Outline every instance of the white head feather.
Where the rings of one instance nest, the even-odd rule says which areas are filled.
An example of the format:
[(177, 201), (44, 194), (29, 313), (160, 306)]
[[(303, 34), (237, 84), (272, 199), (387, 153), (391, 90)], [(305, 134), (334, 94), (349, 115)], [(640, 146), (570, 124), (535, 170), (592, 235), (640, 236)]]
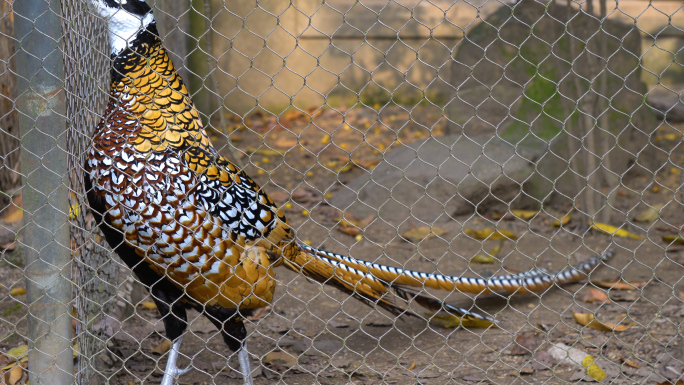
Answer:
[[(89, 0), (95, 11), (107, 22), (110, 42), (111, 52), (115, 56), (127, 48), (140, 31), (145, 29), (150, 23), (154, 21), (154, 15), (150, 12), (143, 16), (130, 13), (121, 7), (113, 7), (109, 5), (103, 0)], [(114, 0), (122, 5), (127, 4), (128, 0)], [(133, 1), (141, 1), (139, 0), (130, 0)]]

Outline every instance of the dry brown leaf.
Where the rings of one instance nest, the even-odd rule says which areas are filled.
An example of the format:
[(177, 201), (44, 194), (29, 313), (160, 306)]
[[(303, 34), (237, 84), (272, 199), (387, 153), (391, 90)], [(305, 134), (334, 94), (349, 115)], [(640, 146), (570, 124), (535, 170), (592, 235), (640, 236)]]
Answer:
[(431, 317), (430, 320), (435, 322), (443, 327), (448, 328), (455, 328), (461, 326), (467, 328), (487, 328), (492, 327), (497, 328), (498, 326), (490, 321), (485, 319), (475, 318), (463, 318), (450, 314), (443, 316), (439, 316), (431, 314), (427, 314), (428, 317)]
[(623, 331), (629, 329), (632, 325), (619, 325), (608, 323), (604, 323), (599, 321), (595, 318), (593, 314), (587, 313), (577, 313), (573, 312), (573, 316), (576, 322), (580, 324), (597, 330), (608, 331)]
[(627, 360), (621, 359), (622, 362), (626, 365), (633, 368), (637, 369), (641, 368), (641, 366), (633, 361), (631, 360)]
[(444, 234), (446, 231), (436, 226), (423, 226), (406, 232), (401, 236), (407, 241), (415, 243), (420, 241)]
[(343, 233), (352, 236), (356, 236), (360, 234), (361, 234), (361, 230), (359, 228), (351, 226), (340, 226), (342, 227), (338, 227), (338, 230)]
[(281, 204), (288, 201), (290, 197), (289, 194), (286, 193), (282, 191), (275, 191), (271, 193), (270, 192), (269, 197), (275, 202)]
[(594, 229), (607, 234), (610, 235), (626, 238), (636, 239), (639, 240), (643, 240), (643, 237), (640, 236), (626, 230), (613, 226), (602, 223), (593, 223), (591, 227)]
[(298, 145), (298, 140), (295, 138), (286, 138), (282, 137), (277, 140), (274, 144), (274, 146), (281, 148), (288, 149), (293, 148)]
[(4, 250), (8, 251), (12, 251), (16, 249), (18, 247), (18, 243), (16, 242), (11, 242), (4, 244), (0, 245), (0, 251)]
[(606, 302), (610, 302), (610, 301), (607, 295), (604, 291), (594, 288), (589, 288), (586, 293), (582, 299), (585, 302), (591, 303), (596, 302), (602, 303)]
[(149, 351), (154, 354), (162, 355), (168, 351), (169, 351), (171, 347), (171, 343), (168, 339), (164, 339), (160, 344), (154, 347)]
[(624, 280), (620, 278), (615, 279), (610, 281), (595, 281), (597, 282), (592, 281), (592, 283), (600, 287), (618, 290), (632, 290), (646, 286), (648, 282), (629, 282)]
[(291, 353), (280, 351), (272, 351), (265, 356), (263, 360), (264, 363), (274, 363), (283, 365), (287, 367), (291, 367), (297, 365), (297, 356)]
[(13, 296), (22, 295), (26, 294), (26, 289), (21, 287), (16, 287), (10, 290), (10, 295)]
[(662, 235), (662, 240), (668, 243), (673, 243), (684, 244), (684, 238), (678, 235), (664, 235), (663, 237)]
[(23, 369), (20, 365), (16, 365), (11, 369), (10, 369), (8, 374), (7, 377), (7, 384), (10, 385), (14, 385), (20, 380), (23, 375)]
[(664, 204), (657, 204), (647, 208), (634, 218), (633, 220), (637, 222), (651, 223), (657, 220), (659, 216), (659, 211), (663, 208)]
[(304, 188), (298, 188), (292, 192), (292, 198), (295, 202), (302, 203), (307, 202), (313, 199), (314, 198), (314, 194), (310, 191)]
[(492, 228), (487, 228), (480, 230), (464, 229), (465, 234), (469, 235), (476, 239), (484, 240), (488, 239), (495, 240), (514, 240), (518, 238), (516, 235), (509, 231), (505, 230), (496, 230)]

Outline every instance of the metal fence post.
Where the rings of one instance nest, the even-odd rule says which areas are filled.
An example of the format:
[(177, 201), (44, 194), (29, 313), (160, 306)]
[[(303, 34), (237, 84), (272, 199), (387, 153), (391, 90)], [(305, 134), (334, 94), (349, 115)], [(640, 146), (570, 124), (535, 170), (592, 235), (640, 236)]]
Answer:
[(25, 214), (24, 231), (28, 316), (29, 367), (31, 384), (60, 385), (73, 383), (72, 327), (71, 314), (72, 298), (70, 242), (68, 220), (68, 192), (65, 182), (67, 175), (67, 147), (64, 81), (64, 65), (62, 49), (61, 5), (59, 0), (22, 0), (14, 3), (18, 83), (17, 109), (20, 113), (21, 153), (22, 173), (24, 177), (23, 198)]

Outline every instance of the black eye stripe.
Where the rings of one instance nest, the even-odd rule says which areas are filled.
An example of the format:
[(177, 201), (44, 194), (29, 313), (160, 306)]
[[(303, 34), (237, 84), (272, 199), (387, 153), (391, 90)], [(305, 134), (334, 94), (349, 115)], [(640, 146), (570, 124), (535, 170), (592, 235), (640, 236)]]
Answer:
[(145, 1), (141, 0), (129, 0), (122, 4), (116, 0), (104, 0), (107, 6), (114, 8), (119, 8), (124, 10), (132, 14), (143, 16), (150, 12), (152, 10), (149, 6)]

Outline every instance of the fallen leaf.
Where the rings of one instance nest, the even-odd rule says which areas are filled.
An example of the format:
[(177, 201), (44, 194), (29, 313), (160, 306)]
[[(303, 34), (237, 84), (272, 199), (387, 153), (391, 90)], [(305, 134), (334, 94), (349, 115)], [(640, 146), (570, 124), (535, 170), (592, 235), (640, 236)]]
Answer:
[(310, 191), (304, 188), (297, 188), (299, 189), (295, 189), (292, 193), (292, 198), (295, 202), (302, 203), (307, 202), (313, 199), (314, 198), (314, 194)]
[(7, 382), (8, 385), (14, 385), (20, 380), (23, 375), (23, 369), (20, 365), (16, 365), (11, 369), (10, 369), (8, 377)]
[(283, 365), (287, 367), (291, 367), (297, 365), (297, 356), (290, 353), (285, 352), (281, 351), (273, 351), (265, 355), (263, 359), (263, 363), (274, 363)]
[(10, 295), (13, 296), (22, 295), (26, 294), (26, 289), (21, 287), (17, 287), (10, 290)]
[(406, 240), (414, 243), (437, 236), (443, 235), (446, 231), (436, 226), (424, 226), (407, 231), (401, 236)]
[(16, 242), (11, 242), (4, 244), (0, 245), (0, 251), (4, 250), (8, 251), (12, 251), (16, 249), (18, 247), (18, 243)]
[(540, 213), (538, 212), (540, 211), (522, 210), (510, 210), (510, 211), (514, 216), (519, 218), (523, 220), (527, 220), (531, 219)]
[(326, 135), (320, 140), (321, 144), (325, 144), (329, 143), (331, 138), (330, 135)]
[(261, 148), (255, 151), (258, 154), (266, 156), (281, 156), (284, 154), (279, 151), (272, 149), (265, 148)]
[(599, 231), (607, 234), (625, 238), (637, 239), (638, 240), (643, 240), (643, 237), (637, 235), (626, 230), (618, 228), (617, 227), (601, 223), (593, 223), (591, 227)]
[(514, 240), (518, 238), (516, 235), (509, 231), (505, 230), (496, 230), (492, 228), (487, 228), (480, 230), (464, 229), (465, 234), (469, 235), (476, 239), (487, 240), (485, 239), (498, 240), (502, 240), (500, 239), (509, 240)]
[(474, 263), (485, 264), (491, 264), (495, 263), (495, 259), (493, 256), (489, 255), (485, 255), (481, 253), (477, 254), (471, 258), (470, 262)]
[(658, 219), (660, 210), (663, 208), (664, 204), (656, 204), (647, 208), (634, 218), (633, 220), (637, 222), (652, 223)]
[(290, 197), (289, 194), (286, 193), (282, 191), (275, 191), (267, 195), (275, 202), (282, 204), (284, 202), (288, 201)]
[(355, 236), (361, 234), (361, 230), (359, 228), (355, 227), (348, 227), (342, 226), (338, 228), (339, 231), (343, 233), (351, 236)]
[(584, 358), (582, 362), (582, 366), (586, 368), (588, 375), (597, 381), (603, 381), (607, 376), (605, 372), (596, 364), (593, 356), (589, 355)]
[(684, 244), (684, 238), (678, 235), (664, 235), (663, 237), (662, 235), (662, 240), (668, 243), (673, 243)]
[(595, 318), (593, 314), (587, 313), (574, 313), (573, 311), (573, 316), (576, 322), (580, 324), (597, 330), (608, 331), (623, 331), (629, 329), (632, 325), (617, 325), (609, 323), (604, 323), (599, 321)]
[(582, 300), (589, 303), (598, 302), (600, 303), (609, 302), (609, 300), (608, 296), (604, 291), (594, 288), (590, 288), (586, 291), (588, 292), (583, 296)]
[(153, 310), (157, 308), (156, 304), (154, 302), (148, 301), (144, 301), (139, 304), (139, 306), (141, 306), (145, 309), (149, 310)]
[(413, 370), (416, 366), (416, 360), (414, 359), (412, 363), (407, 369), (409, 370)]
[(571, 214), (565, 214), (560, 220), (556, 220), (553, 224), (552, 227), (558, 227), (567, 225), (571, 220), (572, 218)]
[(511, 352), (512, 355), (520, 355), (531, 354), (535, 352), (541, 345), (542, 341), (538, 333), (533, 331), (524, 331), (516, 334), (515, 340), (516, 344), (512, 347)]
[(294, 147), (298, 145), (298, 140), (295, 138), (285, 138), (283, 137), (279, 139), (273, 145), (277, 147), (289, 149)]
[(154, 354), (162, 355), (168, 351), (169, 351), (171, 347), (171, 343), (169, 339), (164, 339), (160, 344), (154, 347), (149, 351)]
[(620, 360), (626, 365), (633, 368), (637, 369), (641, 368), (641, 366), (633, 361), (632, 360), (628, 360), (622, 359)]
[(435, 315), (428, 313), (427, 316), (431, 317), (430, 320), (445, 328), (455, 328), (459, 327), (470, 328), (487, 328), (492, 327), (496, 328), (498, 326), (492, 322), (485, 319), (475, 318), (462, 318), (452, 314), (441, 316)]
[(28, 345), (25, 344), (11, 349), (8, 352), (4, 353), (5, 356), (19, 360), (21, 358), (28, 352)]
[(355, 165), (354, 164), (354, 163), (349, 162), (339, 170), (338, 169), (337, 173), (344, 173), (352, 171)]
[(646, 286), (648, 282), (629, 282), (624, 280), (620, 278), (615, 279), (610, 281), (595, 281), (597, 282), (592, 281), (592, 283), (600, 287), (618, 290), (632, 290)]
[(23, 209), (15, 207), (14, 205), (9, 205), (5, 210), (5, 214), (2, 219), (7, 223), (14, 223), (22, 220), (23, 218)]
[(354, 160), (354, 163), (358, 166), (365, 169), (373, 169), (380, 161), (380, 159), (375, 159), (371, 160)]

